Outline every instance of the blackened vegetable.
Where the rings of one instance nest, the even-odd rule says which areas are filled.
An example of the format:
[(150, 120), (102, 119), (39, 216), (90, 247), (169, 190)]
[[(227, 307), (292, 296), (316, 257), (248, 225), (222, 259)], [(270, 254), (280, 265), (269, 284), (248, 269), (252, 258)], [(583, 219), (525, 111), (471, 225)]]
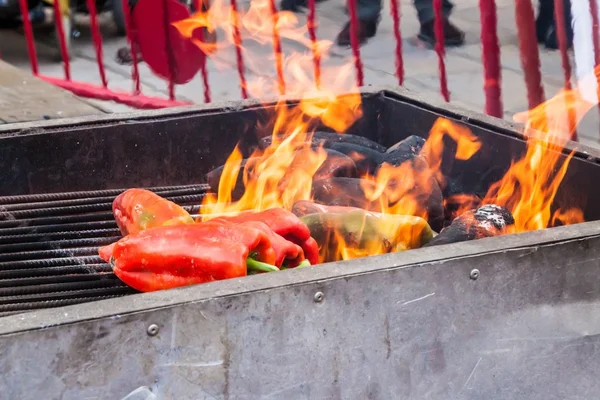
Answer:
[(458, 217), (447, 227), (442, 230), (439, 235), (429, 242), (426, 246), (430, 246), (460, 242), (501, 235), (510, 232), (511, 225), (514, 225), (514, 218), (508, 209), (492, 204), (488, 204), (474, 210), (467, 211)]

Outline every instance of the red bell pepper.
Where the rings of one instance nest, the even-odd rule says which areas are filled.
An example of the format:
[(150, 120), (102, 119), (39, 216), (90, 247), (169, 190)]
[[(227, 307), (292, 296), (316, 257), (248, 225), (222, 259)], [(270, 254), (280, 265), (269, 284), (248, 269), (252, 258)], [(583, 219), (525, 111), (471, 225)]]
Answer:
[(313, 265), (318, 263), (319, 257), (318, 245), (315, 240), (311, 238), (309, 229), (301, 220), (292, 213), (282, 208), (273, 208), (259, 212), (247, 211), (231, 217), (225, 216), (215, 218), (209, 221), (227, 221), (238, 222), (259, 221), (264, 223), (274, 232), (281, 236), (285, 239), (300, 246), (304, 252), (304, 257)]
[(148, 190), (135, 188), (127, 190), (115, 198), (113, 205), (113, 213), (118, 226), (124, 236), (142, 231), (143, 230), (155, 227), (172, 224), (194, 223), (194, 221), (187, 211), (178, 205)]
[(276, 254), (267, 234), (261, 230), (248, 226), (228, 224), (200, 224), (158, 227), (127, 236), (115, 243), (111, 261), (114, 272), (123, 282), (137, 290), (145, 292), (161, 290), (219, 280), (245, 276), (249, 270), (266, 272), (279, 270), (274, 266)]
[(263, 222), (257, 221), (249, 221), (238, 223), (239, 222), (222, 219), (203, 222), (203, 224), (230, 224), (236, 226), (248, 226), (262, 231), (268, 236), (270, 240), (276, 255), (275, 266), (280, 267), (291, 268), (299, 266), (306, 259), (302, 248), (296, 244), (289, 241), (273, 231), (269, 226)]

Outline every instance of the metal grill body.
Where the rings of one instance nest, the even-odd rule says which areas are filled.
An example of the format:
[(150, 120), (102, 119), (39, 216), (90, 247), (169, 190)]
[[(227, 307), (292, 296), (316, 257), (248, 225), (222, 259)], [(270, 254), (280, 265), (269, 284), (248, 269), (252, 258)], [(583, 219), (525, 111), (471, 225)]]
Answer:
[[(263, 108), (249, 101), (221, 106), (45, 123), (34, 128), (0, 127), (0, 179), (2, 214), (0, 227), (0, 368), (3, 372), (0, 387), (13, 398), (116, 398), (146, 391), (160, 398), (258, 398), (269, 396), (336, 398), (499, 398), (545, 400), (554, 396), (600, 398), (599, 365), (594, 349), (600, 345), (595, 313), (600, 302), (597, 285), (600, 222), (600, 191), (597, 186), (600, 155), (589, 149), (568, 147), (562, 157), (575, 153), (554, 204), (582, 208), (588, 223), (386, 255), (138, 295), (119, 283), (95, 254), (97, 246), (119, 237), (110, 210), (110, 199), (127, 187), (148, 187), (196, 212), (207, 186), (198, 183), (206, 172), (223, 163), (238, 140), (245, 155), (269, 129), (259, 130), (268, 121), (269, 105)], [(515, 126), (487, 117), (430, 103), (405, 92), (372, 89), (363, 93), (364, 117), (349, 130), (389, 146), (412, 134), (425, 135), (439, 115), (467, 125), (483, 144), (478, 154), (466, 161), (443, 162), (442, 171), (450, 183), (447, 192), (484, 193), (525, 150), (525, 142)], [(449, 161), (455, 158), (451, 142), (446, 148)]]

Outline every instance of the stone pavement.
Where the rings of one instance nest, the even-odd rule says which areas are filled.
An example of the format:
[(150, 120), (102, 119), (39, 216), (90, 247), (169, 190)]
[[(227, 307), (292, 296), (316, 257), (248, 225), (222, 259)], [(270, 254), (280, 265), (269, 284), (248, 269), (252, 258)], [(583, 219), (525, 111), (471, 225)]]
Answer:
[[(446, 64), (451, 101), (456, 104), (475, 111), (483, 112), (484, 100), (478, 0), (462, 0), (457, 2), (451, 20), (466, 32), (466, 44), (459, 48), (447, 50)], [(501, 48), (503, 105), (505, 118), (511, 119), (514, 113), (527, 109), (527, 99), (520, 62), (514, 13), (514, 0), (497, 0), (499, 28), (498, 32)], [(419, 28), (412, 0), (400, 0), (405, 77), (404, 86), (413, 91), (439, 96), (438, 60), (435, 53), (418, 43), (415, 38)], [(366, 84), (398, 84), (394, 74), (394, 41), (388, 3), (384, 1), (386, 5), (377, 35), (361, 48)], [(213, 100), (241, 99), (233, 50), (219, 54), (219, 65), (211, 61), (208, 65)], [(114, 35), (109, 15), (101, 15), (101, 24), (105, 38), (104, 51), (110, 88), (131, 90), (130, 67), (118, 65), (113, 59), (117, 49), (125, 44), (125, 40)], [(81, 35), (74, 39), (74, 58), (72, 62), (73, 79), (91, 82), (99, 82), (93, 47), (86, 19), (78, 17)], [(318, 38), (333, 40), (347, 19), (342, 1), (328, 0), (318, 4)], [(543, 81), (546, 97), (554, 95), (563, 84), (560, 56), (557, 51), (548, 51), (540, 47)], [(5, 60), (23, 68), (29, 68), (25, 44), (20, 32), (0, 31), (0, 53)], [(246, 72), (248, 81), (258, 77), (275, 77), (275, 72), (271, 62), (272, 48), (247, 40), (243, 45), (266, 63), (248, 63)], [(62, 65), (57, 61), (58, 51), (48, 38), (52, 36), (46, 32), (38, 46), (42, 74), (62, 76)], [(153, 75), (145, 64), (139, 64), (144, 94), (167, 96), (167, 84)], [(595, 146), (599, 136), (598, 113), (593, 110), (586, 117), (578, 129), (583, 143)], [(203, 103), (203, 88), (199, 76), (191, 82), (176, 89), (178, 99), (198, 103)], [(333, 48), (328, 64), (339, 64), (350, 56), (350, 50)], [(304, 46), (283, 39), (283, 52), (305, 51)], [(106, 102), (98, 103), (113, 112), (126, 111), (128, 107)], [(299, 14), (300, 22), (305, 21), (305, 15)], [(247, 6), (250, 1), (244, 0), (242, 5)]]

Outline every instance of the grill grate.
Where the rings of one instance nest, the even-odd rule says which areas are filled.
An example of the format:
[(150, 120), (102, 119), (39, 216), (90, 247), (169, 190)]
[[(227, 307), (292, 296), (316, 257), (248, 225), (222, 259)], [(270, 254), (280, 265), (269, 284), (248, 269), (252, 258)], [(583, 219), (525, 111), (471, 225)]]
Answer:
[[(126, 189), (112, 189), (99, 191), (76, 192), (0, 197), (0, 317), (30, 310), (57, 307), (136, 293), (124, 284), (113, 274), (110, 266), (97, 256), (97, 247), (112, 243), (121, 237), (111, 211), (113, 199)], [(182, 206), (193, 215), (199, 212), (199, 205), (208, 189), (207, 185), (180, 186), (148, 188), (154, 192)]]

